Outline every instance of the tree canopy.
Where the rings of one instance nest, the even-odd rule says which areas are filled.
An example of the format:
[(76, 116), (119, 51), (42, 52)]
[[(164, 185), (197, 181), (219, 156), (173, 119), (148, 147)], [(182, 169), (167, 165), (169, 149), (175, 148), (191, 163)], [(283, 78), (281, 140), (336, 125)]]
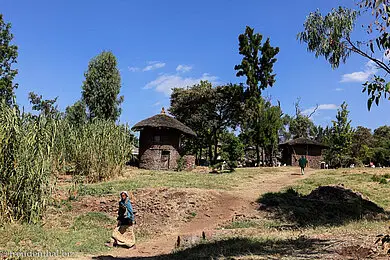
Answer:
[[(388, 0), (362, 0), (359, 4), (360, 11), (342, 7), (335, 8), (326, 15), (322, 15), (320, 11), (318, 10), (309, 14), (304, 24), (304, 31), (300, 32), (297, 37), (300, 41), (306, 43), (308, 51), (314, 52), (316, 57), (323, 56), (330, 64), (333, 69), (338, 68), (341, 62), (346, 62), (349, 56), (353, 53), (357, 54), (371, 62), (379, 69), (379, 75), (375, 75), (363, 84), (363, 92), (367, 92), (369, 97), (367, 104), (369, 111), (374, 101), (378, 105), (382, 96), (390, 100), (390, 84), (386, 78), (390, 71), (390, 66), (389, 59), (386, 59), (389, 53), (390, 45), (390, 36), (387, 30), (390, 24), (390, 6)], [(368, 38), (363, 38), (355, 40), (352, 39), (352, 34), (356, 27), (357, 20), (363, 15), (370, 15), (373, 21), (362, 26), (364, 30), (368, 33)], [(361, 20), (366, 21), (363, 17)]]
[(3, 16), (4, 15), (0, 14), (0, 101), (3, 100), (6, 104), (11, 105), (14, 103), (14, 90), (19, 86), (13, 83), (13, 81), (18, 72), (19, 71), (12, 66), (17, 63), (18, 51), (17, 46), (12, 44), (13, 36), (11, 32), (11, 24), (7, 23), (3, 20)]
[(198, 138), (195, 149), (198, 153), (204, 147), (208, 147), (208, 155), (212, 162), (215, 162), (218, 156), (217, 146), (222, 134), (227, 128), (234, 128), (238, 125), (240, 116), (242, 112), (243, 88), (239, 85), (229, 84), (221, 86), (212, 87), (212, 83), (205, 81), (201, 81), (200, 83), (186, 89), (174, 88), (171, 97), (171, 104), (169, 112), (182, 122), (194, 130), (197, 134)]
[(331, 148), (327, 150), (326, 157), (331, 165), (340, 166), (344, 167), (349, 165), (352, 161), (351, 150), (353, 134), (353, 130), (351, 126), (351, 121), (348, 116), (349, 116), (348, 106), (344, 101), (338, 110), (336, 117), (336, 120), (332, 121), (333, 125), (330, 130), (326, 138), (327, 143)]
[(65, 116), (66, 119), (72, 124), (77, 126), (81, 126), (83, 124), (87, 121), (86, 106), (85, 102), (84, 102), (80, 100), (76, 102), (71, 106), (66, 107)]
[(116, 121), (119, 117), (121, 112), (120, 105), (123, 101), (123, 96), (119, 96), (121, 85), (121, 79), (119, 71), (117, 67), (117, 61), (115, 56), (111, 52), (103, 51), (102, 53), (95, 57), (89, 62), (88, 69), (85, 73), (85, 80), (82, 87), (82, 98), (88, 109), (90, 119), (96, 118)]

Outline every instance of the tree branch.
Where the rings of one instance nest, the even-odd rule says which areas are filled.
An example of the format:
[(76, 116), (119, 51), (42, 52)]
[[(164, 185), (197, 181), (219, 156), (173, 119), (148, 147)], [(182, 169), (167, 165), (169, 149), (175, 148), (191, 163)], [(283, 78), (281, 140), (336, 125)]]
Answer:
[(351, 41), (349, 37), (346, 38), (346, 39), (349, 44), (350, 44), (352, 48), (347, 48), (354, 52), (362, 56), (367, 58), (372, 61), (377, 65), (388, 73), (390, 73), (390, 67), (386, 65), (386, 64), (381, 61), (377, 59), (372, 57), (363, 51), (356, 47), (352, 41)]
[(309, 114), (308, 118), (310, 118), (318, 109), (319, 105), (317, 104), (312, 113)]

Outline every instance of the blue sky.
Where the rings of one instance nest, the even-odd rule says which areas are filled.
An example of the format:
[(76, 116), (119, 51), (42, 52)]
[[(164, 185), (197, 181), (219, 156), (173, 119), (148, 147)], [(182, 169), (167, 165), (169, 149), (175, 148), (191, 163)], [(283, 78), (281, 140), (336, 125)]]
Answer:
[[(366, 103), (367, 95), (361, 93), (361, 81), (373, 73), (372, 67), (362, 58), (354, 56), (338, 69), (334, 71), (323, 58), (315, 59), (314, 54), (306, 52), (306, 46), (296, 41), (296, 34), (302, 30), (305, 17), (318, 8), (324, 13), (339, 5), (353, 6), (353, 0), (248, 1), (244, 0), (178, 1), (82, 0), (53, 1), (45, 0), (0, 0), (1, 11), (5, 20), (12, 23), (12, 31), (19, 49), (18, 68), (19, 74), (16, 80), (20, 85), (17, 91), (17, 100), (20, 105), (29, 107), (27, 96), (31, 90), (50, 98), (58, 97), (59, 108), (63, 109), (80, 98), (82, 84), (89, 60), (104, 50), (111, 50), (117, 57), (122, 78), (122, 94), (125, 98), (122, 108), (121, 122), (126, 122), (132, 125), (140, 120), (160, 112), (162, 106), (169, 107), (169, 87), (182, 87), (196, 83), (204, 78), (217, 84), (245, 82), (244, 78), (235, 77), (234, 66), (242, 61), (238, 51), (238, 36), (248, 24), (265, 37), (271, 37), (271, 45), (281, 47), (274, 70), (277, 75), (275, 87), (265, 91), (263, 95), (270, 96), (275, 103), (279, 100), (285, 113), (294, 114), (294, 101), (300, 96), (302, 110), (309, 110), (317, 104), (320, 108), (313, 118), (317, 124), (328, 125), (336, 114), (336, 109), (344, 100), (348, 103), (353, 126), (362, 125), (373, 128), (390, 123), (389, 111), (390, 102), (383, 100), (380, 106), (367, 111)], [(356, 38), (364, 34), (355, 33)]]

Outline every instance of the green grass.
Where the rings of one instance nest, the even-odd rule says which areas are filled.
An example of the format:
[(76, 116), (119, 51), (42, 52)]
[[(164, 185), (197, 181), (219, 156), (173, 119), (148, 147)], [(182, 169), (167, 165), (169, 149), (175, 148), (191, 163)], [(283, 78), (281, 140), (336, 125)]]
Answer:
[(248, 220), (240, 220), (238, 221), (234, 221), (231, 223), (223, 227), (225, 229), (239, 229), (252, 228), (260, 226), (258, 225), (260, 224), (254, 221)]
[(112, 229), (115, 225), (116, 221), (102, 213), (93, 212), (77, 216), (70, 228), (63, 228), (57, 227), (53, 228), (38, 224), (34, 225), (7, 224), (0, 229), (0, 250), (13, 251), (22, 251), (28, 249), (30, 250), (43, 251), (47, 250), (51, 252), (58, 250), (63, 250), (64, 252), (87, 253), (97, 252), (107, 250), (104, 244), (111, 236)]
[[(226, 190), (230, 190), (245, 182), (249, 182), (257, 176), (262, 176), (268, 174), (273, 174), (277, 173), (274, 168), (252, 168), (250, 169), (237, 169), (234, 173), (220, 174), (214, 174), (190, 172), (168, 172), (139, 170), (135, 172), (125, 173), (123, 178), (95, 184), (83, 184), (79, 186), (79, 195), (82, 196), (86, 195), (97, 196), (102, 196), (110, 194), (115, 194), (121, 190), (135, 190), (143, 188), (157, 188), (161, 187), (180, 188), (196, 188), (205, 189)], [(64, 189), (69, 189), (70, 183), (62, 187)]]

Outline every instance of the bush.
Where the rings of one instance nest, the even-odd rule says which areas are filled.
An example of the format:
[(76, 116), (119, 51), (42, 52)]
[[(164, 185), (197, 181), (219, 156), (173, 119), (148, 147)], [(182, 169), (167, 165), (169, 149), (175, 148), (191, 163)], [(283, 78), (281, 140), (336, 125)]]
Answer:
[(221, 155), (222, 159), (226, 161), (229, 168), (233, 171), (237, 166), (237, 161), (240, 160), (243, 155), (244, 151), (244, 147), (242, 143), (238, 137), (233, 134), (235, 133), (225, 133), (222, 137), (222, 151)]
[(379, 182), (381, 184), (387, 184), (388, 182), (386, 178), (384, 177), (382, 177)]
[(181, 156), (177, 159), (177, 171), (179, 171), (179, 172), (184, 170), (185, 168), (185, 163), (184, 158), (185, 157)]
[(381, 184), (387, 184), (388, 182), (386, 178), (387, 178), (386, 176), (387, 174), (383, 176), (373, 175), (372, 178), (373, 181), (378, 182)]
[(381, 178), (381, 177), (377, 175), (373, 175), (371, 179), (375, 182), (379, 182)]

